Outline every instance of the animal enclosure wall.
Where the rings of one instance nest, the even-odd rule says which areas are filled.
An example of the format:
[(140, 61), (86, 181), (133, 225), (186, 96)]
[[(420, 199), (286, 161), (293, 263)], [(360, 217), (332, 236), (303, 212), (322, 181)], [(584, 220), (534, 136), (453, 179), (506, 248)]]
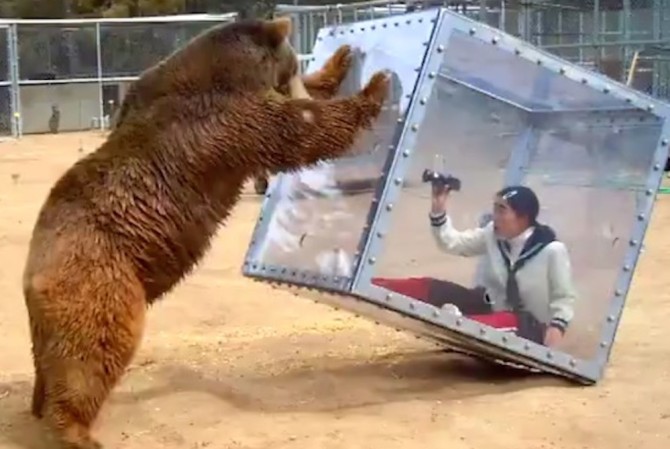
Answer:
[[(505, 34), (442, 9), (432, 31), (423, 30), (426, 50), (416, 79), (397, 70), (410, 50), (383, 35), (396, 24), (390, 20), (369, 21), (347, 28), (323, 29), (315, 50), (317, 68), (340, 44), (349, 43), (363, 54), (350, 79), (385, 68), (394, 69), (410, 101), (400, 100), (398, 126), (392, 134), (388, 115), (380, 119), (371, 134), (362, 137), (356, 147), (366, 155), (336, 161), (295, 175), (280, 175), (269, 190), (243, 269), (247, 276), (352, 295), (328, 300), (382, 322), (411, 330), (453, 348), (500, 361), (561, 374), (585, 383), (598, 381), (607, 362), (667, 156), (670, 107)], [(503, 242), (491, 223), (494, 194), (502, 187), (522, 184), (531, 187), (540, 199), (540, 221), (554, 229), (558, 240), (543, 250), (548, 265), (530, 263), (522, 268), (540, 287), (519, 282), (520, 305), (510, 301), (506, 289), (507, 273), (492, 261), (503, 262), (494, 242)], [(483, 244), (464, 246), (465, 236), (442, 246), (429, 219), (433, 178), (425, 178), (426, 169), (460, 181), (458, 190), (451, 192), (447, 210), (452, 228), (485, 237), (495, 251), (487, 260)], [(358, 173), (383, 169), (379, 182), (352, 187)], [(564, 335), (547, 332), (553, 323), (568, 323)], [(371, 157), (381, 141), (388, 147), (372, 166)], [(383, 52), (385, 58), (365, 58)]]

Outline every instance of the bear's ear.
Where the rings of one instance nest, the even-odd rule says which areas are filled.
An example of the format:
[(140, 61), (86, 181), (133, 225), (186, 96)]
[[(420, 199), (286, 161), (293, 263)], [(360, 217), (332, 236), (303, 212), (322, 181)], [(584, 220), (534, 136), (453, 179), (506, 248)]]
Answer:
[(270, 44), (275, 47), (281, 45), (290, 35), (292, 31), (292, 21), (290, 17), (286, 16), (266, 21), (265, 25), (265, 29), (268, 34)]

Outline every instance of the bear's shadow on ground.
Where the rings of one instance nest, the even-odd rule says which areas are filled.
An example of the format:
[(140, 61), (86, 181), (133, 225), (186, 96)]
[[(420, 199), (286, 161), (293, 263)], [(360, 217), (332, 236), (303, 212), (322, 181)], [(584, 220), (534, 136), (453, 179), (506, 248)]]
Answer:
[(206, 376), (207, 369), (197, 371), (183, 365), (164, 366), (156, 377), (164, 379), (165, 384), (135, 393), (123, 393), (116, 395), (116, 401), (127, 403), (152, 399), (180, 392), (194, 391), (216, 397), (241, 410), (269, 413), (325, 413), (414, 400), (440, 401), (445, 402), (462, 400), (471, 397), (500, 394), (529, 389), (550, 386), (572, 386), (566, 380), (493, 364), (457, 354), (447, 354), (441, 351), (394, 355), (375, 362), (346, 362), (337, 368), (327, 369), (299, 369), (275, 376), (242, 377), (222, 376)]
[[(203, 373), (215, 371), (214, 365), (196, 370), (179, 363), (156, 365), (150, 368), (152, 377), (159, 385), (133, 392), (116, 391), (106, 406), (134, 404), (186, 392), (204, 393), (243, 411), (270, 413), (327, 413), (378, 405), (420, 400), (447, 403), (464, 399), (546, 387), (572, 387), (568, 381), (549, 375), (529, 373), (525, 371), (496, 365), (463, 356), (438, 351), (393, 355), (375, 362), (345, 362), (333, 369), (315, 369), (303, 368), (275, 376), (240, 377), (233, 375), (207, 375)], [(23, 381), (11, 384), (0, 384), (0, 391), (11, 391), (9, 397), (0, 401), (0, 435), (22, 448), (33, 449), (48, 447), (39, 423), (28, 412), (32, 383)], [(128, 377), (143, 374), (129, 373)]]

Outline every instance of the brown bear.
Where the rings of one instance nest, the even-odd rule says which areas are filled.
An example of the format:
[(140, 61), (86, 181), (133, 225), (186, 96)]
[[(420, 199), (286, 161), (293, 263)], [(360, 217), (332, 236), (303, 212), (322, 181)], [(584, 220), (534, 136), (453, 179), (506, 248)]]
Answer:
[(141, 342), (146, 308), (167, 293), (191, 271), (209, 247), (212, 236), (236, 203), (246, 180), (260, 173), (294, 170), (348, 153), (359, 133), (372, 124), (388, 94), (388, 76), (377, 72), (363, 89), (353, 96), (325, 100), (288, 98), (277, 93), (284, 81), (297, 76), (295, 52), (287, 50), (290, 21), (278, 19), (270, 21), (246, 20), (215, 28), (178, 52), (177, 63), (166, 64), (162, 82), (171, 89), (123, 116), (121, 123), (98, 149), (76, 163), (61, 176), (52, 188), (39, 213), (33, 232), (23, 279), (24, 294), (29, 317), (36, 377), (31, 412), (49, 423), (62, 447), (81, 449), (102, 448), (89, 431), (107, 397), (121, 377)]

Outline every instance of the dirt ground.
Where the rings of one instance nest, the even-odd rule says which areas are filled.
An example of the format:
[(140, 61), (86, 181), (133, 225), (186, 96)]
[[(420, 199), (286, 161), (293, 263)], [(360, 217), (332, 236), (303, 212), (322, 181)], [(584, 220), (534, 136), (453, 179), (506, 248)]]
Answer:
[[(245, 196), (197, 272), (150, 312), (145, 342), (128, 373), (107, 404), (94, 432), (110, 448), (206, 448), (239, 449), (326, 448), (573, 449), (670, 448), (670, 358), (667, 351), (670, 334), (670, 283), (662, 267), (670, 264), (670, 238), (663, 231), (670, 222), (670, 197), (660, 196), (605, 379), (594, 387), (579, 387), (552, 377), (508, 372), (459, 356), (439, 352), (432, 344), (329, 308), (241, 277), (240, 268), (261, 202), (252, 194)], [(95, 134), (70, 134), (58, 136), (31, 136), (18, 141), (0, 142), (0, 449), (42, 448), (39, 426), (28, 413), (33, 378), (26, 315), (19, 281), (35, 216), (54, 179), (77, 158), (96, 147), (103, 137)]]

